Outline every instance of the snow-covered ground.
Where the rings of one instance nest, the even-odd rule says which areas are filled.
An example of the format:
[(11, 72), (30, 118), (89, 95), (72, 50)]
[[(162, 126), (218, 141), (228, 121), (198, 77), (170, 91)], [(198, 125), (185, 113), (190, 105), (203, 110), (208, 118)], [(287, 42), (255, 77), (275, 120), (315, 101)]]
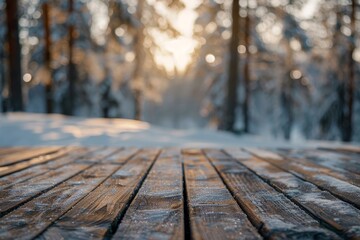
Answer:
[(113, 146), (159, 147), (167, 147), (171, 146), (182, 147), (249, 147), (312, 147), (328, 145), (335, 145), (340, 143), (322, 142), (288, 142), (250, 135), (244, 135), (238, 136), (224, 132), (206, 129), (176, 130), (160, 128), (147, 123), (133, 120), (123, 119), (109, 119), (89, 118), (67, 117), (60, 115), (48, 115), (21, 113), (10, 113), (5, 115), (0, 115), (0, 146), (29, 146), (52, 145)]

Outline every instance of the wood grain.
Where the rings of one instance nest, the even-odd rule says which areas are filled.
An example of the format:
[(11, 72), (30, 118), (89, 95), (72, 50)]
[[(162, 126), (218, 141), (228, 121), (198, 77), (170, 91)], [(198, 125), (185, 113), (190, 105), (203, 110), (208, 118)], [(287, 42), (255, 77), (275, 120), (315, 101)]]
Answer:
[(13, 209), (36, 196), (48, 190), (66, 180), (72, 177), (90, 166), (86, 164), (70, 164), (36, 177), (32, 179), (28, 182), (23, 182), (13, 186), (11, 186), (0, 191), (0, 197), (1, 195), (0, 204), (0, 216), (4, 215)]
[[(287, 155), (287, 153), (283, 154), (283, 151), (279, 150), (272, 150), (272, 152), (279, 155), (283, 158), (288, 162), (291, 162), (291, 165), (296, 168), (301, 172), (303, 168), (307, 172), (320, 173), (328, 175), (350, 183), (357, 186), (360, 186), (360, 175), (345, 170), (343, 164), (340, 165), (343, 167), (337, 167), (331, 164), (331, 160), (329, 161), (322, 161), (323, 164), (316, 162), (310, 160), (306, 157), (298, 154), (298, 157), (293, 157), (291, 153)], [(349, 166), (350, 169), (353, 166)]]
[(40, 147), (36, 148), (32, 148), (18, 152), (16, 152), (9, 154), (0, 157), (0, 166), (4, 166), (13, 164), (21, 161), (25, 161), (38, 156), (46, 154), (55, 152), (61, 149), (61, 147)]
[(19, 162), (12, 165), (0, 167), (0, 177), (12, 174), (16, 172), (42, 164), (55, 160), (59, 158), (66, 159), (68, 154), (71, 153), (69, 152), (74, 153), (81, 152), (80, 148), (74, 147), (69, 147), (61, 149), (59, 151), (52, 153), (39, 156), (31, 159), (27, 161)]
[(30, 148), (28, 147), (1, 147), (0, 150), (0, 157), (4, 157), (2, 156), (9, 154), (16, 152), (19, 152), (24, 150), (28, 150)]
[(360, 146), (356, 146), (346, 145), (348, 146), (343, 145), (345, 146), (331, 147), (319, 147), (319, 149), (322, 149), (331, 151), (340, 152), (344, 152), (360, 154)]
[(156, 161), (134, 200), (132, 202), (120, 224), (118, 229), (113, 237), (116, 239), (184, 239), (184, 227), (182, 175), (182, 166), (179, 151), (170, 149), (166, 149), (159, 157)]
[(102, 162), (107, 161), (114, 161), (114, 158), (116, 158), (116, 156), (114, 157), (113, 155), (123, 150), (122, 148), (108, 147), (99, 147), (98, 150), (94, 151), (94, 153), (90, 155), (83, 158), (79, 159), (80, 162), (85, 163), (89, 163), (89, 164)]
[(343, 172), (346, 174), (348, 173), (360, 175), (360, 156), (354, 156), (354, 154), (346, 154), (337, 152), (323, 151), (319, 150), (297, 149), (281, 149), (276, 151), (291, 158), (305, 159), (322, 166), (330, 168), (334, 170)]
[(146, 149), (107, 147), (65, 147), (55, 150), (51, 147), (37, 148), (18, 147), (13, 148), (0, 148), (0, 160), (3, 164), (0, 168), (0, 239), (190, 239), (360, 239), (360, 195), (359, 154), (353, 151), (308, 149), (228, 149), (224, 150), (167, 148), (162, 150), (160, 155), (158, 149)]
[(79, 163), (68, 164), (61, 167), (37, 176), (29, 180), (15, 185), (11, 185), (8, 187), (0, 190), (0, 216), (4, 215), (13, 209), (29, 200), (38, 195), (50, 189), (64, 181), (72, 177), (90, 166), (94, 164), (92, 159), (101, 159), (106, 157), (106, 154), (111, 155), (111, 153), (115, 151), (114, 149), (110, 152), (105, 148), (97, 151), (89, 156), (87, 156), (83, 159), (79, 159), (83, 162)]
[(42, 232), (51, 224), (70, 209), (74, 205), (102, 182), (118, 168), (118, 166), (113, 164), (96, 164), (77, 175), (55, 187), (49, 191), (32, 200), (0, 219), (0, 239), (9, 238), (16, 239), (21, 237), (23, 239), (32, 239)]
[(286, 172), (275, 166), (267, 162), (238, 149), (239, 150), (226, 150), (226, 152), (250, 169), (276, 189), (284, 193), (288, 197), (331, 228), (335, 230), (345, 237), (351, 239), (360, 238), (360, 232), (358, 231), (360, 228), (360, 210), (347, 203), (342, 201), (335, 197), (327, 191), (323, 191), (314, 185), (301, 179), (290, 173)]
[(209, 149), (204, 151), (220, 174), (237, 201), (253, 223), (264, 237), (272, 239), (337, 239), (338, 237), (333, 233), (321, 227), (319, 223), (297, 206), (281, 193), (275, 190), (247, 168), (237, 163), (235, 160), (218, 150), (213, 149)]
[(270, 163), (303, 179), (314, 184), (323, 190), (327, 190), (341, 199), (348, 202), (352, 204), (358, 208), (360, 208), (360, 188), (342, 179), (337, 178), (333, 174), (329, 174), (329, 171), (317, 171), (318, 168), (314, 168), (314, 169), (304, 166), (297, 162), (292, 162), (292, 159), (288, 160), (277, 154), (273, 152), (265, 150), (255, 149), (247, 149), (246, 150), (256, 156)]
[[(10, 175), (0, 178), (0, 190), (18, 184), (22, 182), (27, 181), (37, 176), (44, 174), (48, 172), (59, 168), (65, 165), (72, 163), (77, 160), (79, 160), (85, 157), (89, 157), (92, 154), (96, 153), (97, 149), (90, 150), (86, 148), (73, 147), (66, 150), (68, 150), (63, 157), (62, 153), (65, 149), (59, 151), (50, 157), (44, 157), (40, 156), (37, 162), (27, 168), (22, 170), (23, 171), (18, 171)], [(11, 168), (16, 165), (12, 165), (11, 167)], [(23, 162), (18, 164), (24, 164)]]
[[(109, 178), (93, 191), (79, 202), (53, 225), (42, 234), (38, 239), (100, 239), (104, 238), (108, 231), (110, 231), (113, 224), (123, 213), (131, 198), (139, 187), (141, 182), (150, 166), (154, 162), (159, 150), (143, 150), (128, 161)], [(129, 156), (129, 152), (123, 151), (123, 157), (119, 156), (116, 159), (123, 159)]]
[(188, 195), (189, 214), (191, 226), (192, 239), (262, 239), (258, 233), (256, 228), (252, 226), (247, 217), (227, 189), (219, 176), (200, 150), (184, 150), (183, 152), (187, 197)]
[[(97, 162), (109, 163), (118, 164), (123, 164), (132, 156), (136, 154), (139, 150), (140, 149), (134, 148), (126, 148), (124, 149), (117, 149), (117, 151), (113, 154), (104, 158), (98, 160)], [(150, 151), (149, 154), (151, 153)]]

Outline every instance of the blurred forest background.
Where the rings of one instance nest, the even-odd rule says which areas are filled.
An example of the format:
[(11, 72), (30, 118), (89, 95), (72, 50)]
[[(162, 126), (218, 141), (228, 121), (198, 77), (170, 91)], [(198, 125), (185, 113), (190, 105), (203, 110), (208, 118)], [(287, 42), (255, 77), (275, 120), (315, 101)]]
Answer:
[(76, 116), (138, 119), (169, 128), (218, 128), (239, 133), (248, 133), (292, 140), (309, 139), (360, 141), (360, 1), (352, 0), (170, 0), (0, 0), (0, 107), (2, 111), (23, 111), (43, 113), (59, 113)]

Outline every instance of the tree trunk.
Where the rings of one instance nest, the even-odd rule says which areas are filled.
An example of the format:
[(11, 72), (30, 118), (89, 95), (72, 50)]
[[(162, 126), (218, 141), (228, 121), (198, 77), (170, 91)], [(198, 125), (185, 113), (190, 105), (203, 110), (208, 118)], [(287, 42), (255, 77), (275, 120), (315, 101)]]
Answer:
[[(330, 57), (335, 60), (333, 66), (330, 66), (331, 71), (333, 71), (337, 81), (337, 85), (336, 90), (338, 98), (338, 110), (336, 113), (336, 119), (337, 125), (341, 135), (341, 139), (343, 139), (346, 120), (346, 113), (347, 109), (346, 102), (346, 82), (347, 84), (346, 77), (346, 62), (344, 58), (340, 47), (343, 44), (341, 37), (342, 35), (341, 31), (342, 25), (342, 19), (343, 17), (341, 5), (337, 4), (335, 7), (336, 11), (336, 23), (334, 31), (333, 40), (333, 44), (335, 51), (331, 52), (334, 54)], [(340, 48), (340, 52), (338, 49)]]
[(75, 103), (75, 83), (76, 79), (75, 72), (75, 66), (73, 60), (73, 55), (74, 35), (74, 30), (75, 32), (74, 24), (73, 20), (74, 0), (69, 0), (68, 5), (69, 3), (68, 10), (69, 15), (70, 19), (70, 22), (68, 30), (68, 37), (69, 35), (68, 44), (69, 54), (68, 71), (69, 91), (69, 96), (67, 109), (66, 114), (71, 115), (75, 114), (74, 113)]
[(143, 94), (142, 95), (143, 88), (142, 90), (143, 82), (143, 67), (145, 55), (143, 51), (144, 45), (143, 47), (144, 35), (143, 30), (144, 32), (144, 30), (142, 22), (141, 23), (143, 9), (144, 5), (144, 1), (138, 1), (137, 12), (137, 19), (139, 19), (140, 25), (136, 35), (135, 50), (135, 58), (136, 56), (135, 67), (133, 76), (134, 86), (133, 84), (134, 106), (134, 119), (139, 120), (143, 119), (142, 118), (142, 100)]
[(17, 0), (6, 0), (7, 27), (8, 31), (7, 33), (9, 62), (9, 88), (11, 111), (23, 111), (22, 85), (21, 62), (21, 48), (19, 40), (18, 10), (18, 4)]
[(51, 49), (50, 51), (51, 45), (51, 33), (50, 24), (49, 9), (49, 5), (46, 1), (42, 6), (43, 14), (44, 28), (45, 32), (44, 36), (45, 44), (45, 49), (44, 60), (46, 69), (48, 73), (49, 78), (45, 84), (46, 92), (46, 105), (47, 113), (51, 113), (53, 112), (52, 91), (52, 80), (51, 75), (52, 77), (51, 70)]
[(351, 22), (350, 24), (351, 32), (349, 47), (349, 66), (348, 70), (349, 76), (348, 81), (346, 84), (346, 93), (344, 114), (343, 123), (342, 140), (348, 142), (352, 141), (353, 125), (353, 110), (354, 100), (355, 78), (355, 74), (353, 54), (355, 50), (355, 29), (356, 31), (355, 25), (356, 17), (355, 19), (356, 9), (356, 0), (352, 0), (351, 3), (351, 16), (350, 14)]
[(245, 93), (243, 106), (243, 110), (244, 132), (247, 133), (249, 132), (249, 110), (250, 90), (250, 63), (251, 53), (249, 52), (251, 32), (250, 27), (250, 16), (249, 5), (249, 1), (247, 1), (247, 14), (245, 20), (245, 39), (246, 53), (246, 57), (244, 69), (244, 93)]
[(229, 73), (227, 87), (227, 97), (225, 101), (226, 104), (225, 109), (225, 113), (224, 120), (221, 127), (225, 130), (235, 132), (236, 113), (237, 101), (238, 96), (237, 92), (238, 84), (238, 61), (239, 61), (237, 48), (239, 43), (239, 29), (240, 25), (239, 20), (239, 11), (240, 7), (239, 4), (239, 0), (233, 0), (232, 7), (232, 36), (230, 42), (230, 55), (229, 70), (228, 68)]
[(5, 67), (4, 65), (5, 61), (4, 50), (4, 46), (0, 46), (0, 112), (5, 112), (5, 102), (4, 100), (3, 93), (5, 86)]
[(105, 64), (105, 78), (101, 84), (102, 93), (101, 96), (101, 103), (102, 113), (104, 118), (108, 118), (110, 117), (109, 112), (110, 114), (111, 95), (111, 87), (112, 83), (110, 70)]
[(293, 95), (292, 97), (293, 81), (294, 81), (291, 77), (291, 70), (292, 72), (294, 66), (293, 61), (293, 52), (288, 39), (283, 39), (286, 43), (286, 47), (287, 57), (285, 65), (286, 69), (286, 72), (281, 87), (281, 99), (284, 116), (284, 126), (283, 124), (284, 132), (284, 137), (287, 141), (291, 139), (291, 133), (294, 119), (293, 112)]

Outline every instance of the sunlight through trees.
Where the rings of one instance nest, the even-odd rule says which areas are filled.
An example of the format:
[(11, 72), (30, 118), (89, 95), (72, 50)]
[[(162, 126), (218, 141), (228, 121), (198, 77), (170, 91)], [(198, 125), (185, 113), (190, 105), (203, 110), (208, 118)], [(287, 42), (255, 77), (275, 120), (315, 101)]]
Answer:
[(12, 111), (24, 111), (45, 113), (59, 113), (78, 116), (116, 118), (133, 118), (168, 127), (183, 128), (195, 128), (204, 127), (219, 128), (237, 133), (249, 133), (282, 138), (289, 140), (314, 139), (360, 141), (360, 112), (359, 73), (360, 69), (359, 26), (360, 9), (358, 0), (301, 0), (297, 1), (281, 0), (167, 0), (163, 1), (151, 0), (142, 1), (136, 0), (0, 0), (0, 43), (0, 79), (0, 106), (3, 112)]

